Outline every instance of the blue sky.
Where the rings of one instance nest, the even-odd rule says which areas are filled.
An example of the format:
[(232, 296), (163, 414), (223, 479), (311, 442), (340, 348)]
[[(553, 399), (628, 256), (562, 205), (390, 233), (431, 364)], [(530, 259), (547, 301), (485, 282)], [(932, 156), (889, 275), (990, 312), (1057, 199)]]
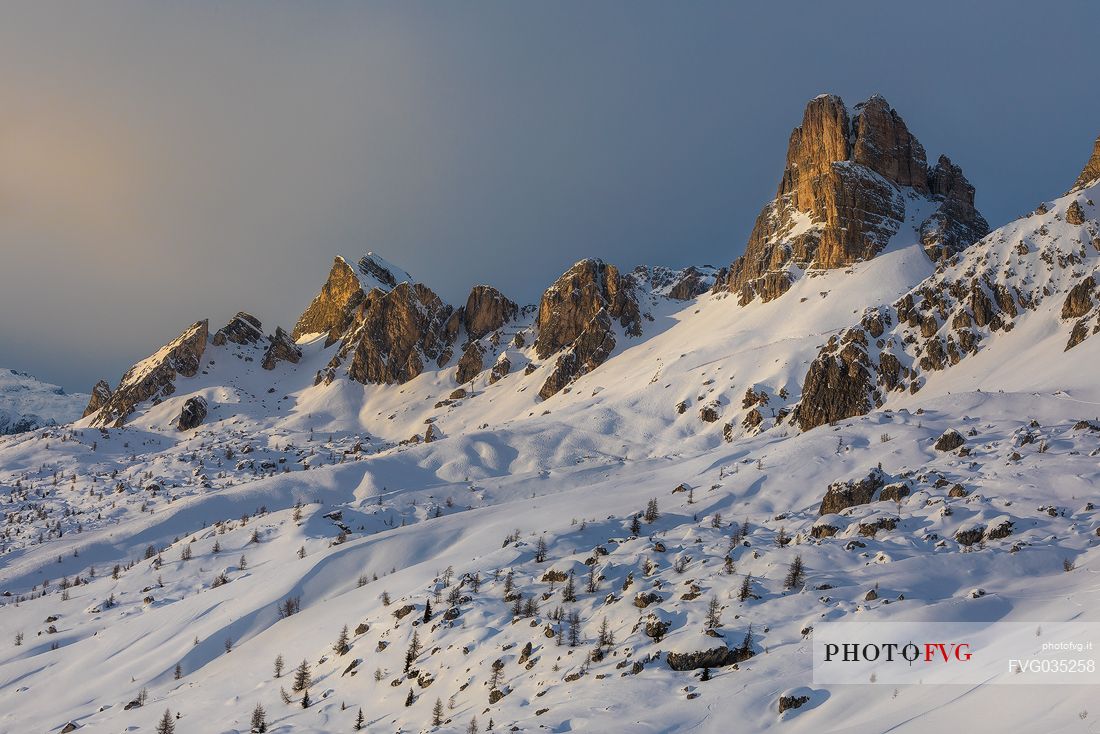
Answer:
[(520, 302), (534, 302), (554, 277), (579, 258), (598, 255), (627, 269), (636, 264), (726, 264), (740, 253), (756, 215), (777, 188), (788, 136), (808, 99), (823, 91), (840, 94), (851, 105), (878, 91), (888, 98), (934, 158), (947, 152), (977, 188), (978, 206), (995, 227), (1069, 188), (1100, 129), (1100, 95), (1094, 90), (1100, 6), (1094, 2), (749, 3), (560, 2), (197, 2), (10, 3), (0, 31), (0, 365), (26, 370), (75, 390), (87, 390), (99, 376), (115, 382), (124, 369), (201, 317), (219, 325), (241, 308), (259, 316), (267, 328), (290, 326), (321, 283), (334, 255), (376, 250), (457, 303), (476, 282), (492, 283)]

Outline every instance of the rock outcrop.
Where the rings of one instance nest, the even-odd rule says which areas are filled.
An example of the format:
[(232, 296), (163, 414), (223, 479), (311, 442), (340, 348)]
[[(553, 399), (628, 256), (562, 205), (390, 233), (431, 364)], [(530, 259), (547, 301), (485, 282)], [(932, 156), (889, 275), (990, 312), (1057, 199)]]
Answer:
[(1071, 193), (1083, 189), (1092, 184), (1100, 180), (1100, 136), (1098, 136), (1094, 143), (1093, 149), (1089, 159), (1070, 191)]
[(989, 225), (974, 206), (975, 189), (964, 176), (960, 167), (952, 163), (947, 156), (941, 154), (936, 165), (929, 171), (928, 182), (931, 195), (941, 200), (941, 206), (919, 226), (919, 234), (927, 254), (933, 261), (940, 261), (958, 252), (985, 236), (989, 231)]
[(586, 259), (575, 264), (544, 292), (540, 303), (537, 321), (539, 333), (535, 343), (536, 351), (540, 359), (545, 359), (569, 345), (588, 329), (591, 322), (603, 310), (611, 320), (617, 320), (629, 336), (641, 335), (641, 320), (638, 304), (629, 281), (622, 276), (614, 266), (597, 259)]
[(106, 380), (99, 380), (92, 389), (91, 396), (88, 403), (81, 417), (86, 417), (100, 410), (107, 402), (111, 397), (112, 393), (109, 384)]
[(181, 431), (187, 431), (195, 428), (202, 424), (208, 414), (208, 409), (206, 400), (200, 396), (196, 396), (186, 400), (182, 408), (180, 415), (177, 421), (177, 428)]
[(861, 330), (850, 330), (841, 340), (833, 337), (810, 366), (804, 381), (802, 399), (795, 411), (795, 418), (802, 429), (806, 430), (847, 418), (867, 413), (874, 403), (874, 383), (869, 365), (866, 337)]
[(1061, 318), (1065, 320), (1081, 318), (1087, 314), (1094, 307), (1093, 296), (1097, 286), (1094, 276), (1090, 275), (1084, 278), (1069, 291), (1061, 309)]
[(92, 421), (92, 425), (121, 427), (139, 403), (148, 400), (159, 401), (175, 392), (175, 381), (177, 376), (192, 377), (198, 373), (208, 340), (208, 322), (204, 320), (195, 323), (174, 340), (149, 357), (135, 365), (123, 375), (114, 393), (105, 401)]
[(285, 331), (281, 327), (277, 327), (275, 334), (269, 337), (269, 345), (264, 354), (261, 365), (264, 370), (273, 370), (279, 362), (289, 362), (295, 364), (299, 362), (302, 356), (302, 351)]
[(778, 713), (782, 714), (786, 711), (800, 708), (811, 700), (810, 696), (803, 693), (795, 692), (787, 692), (779, 696), (778, 701)]
[(462, 312), (463, 323), (469, 339), (479, 339), (502, 327), (506, 323), (516, 318), (519, 311), (518, 305), (507, 298), (498, 289), (485, 285), (476, 285), (471, 291)]
[(540, 395), (544, 400), (556, 393), (575, 379), (603, 363), (616, 345), (613, 322), (618, 322), (627, 336), (639, 336), (641, 332), (641, 316), (631, 280), (620, 275), (616, 267), (595, 259), (587, 259), (577, 263), (548, 288), (541, 299), (537, 321), (539, 332), (534, 349), (541, 360), (560, 352), (552, 372), (540, 390)]
[(855, 107), (851, 116), (840, 97), (822, 94), (807, 105), (801, 125), (791, 133), (785, 167), (776, 197), (758, 216), (744, 253), (715, 281), (715, 290), (737, 292), (742, 305), (758, 297), (767, 302), (787, 291), (797, 269), (844, 267), (877, 255), (906, 219), (906, 190), (941, 205), (920, 227), (921, 237), (929, 256), (937, 259), (960, 250), (986, 233), (989, 226), (973, 206), (973, 189), (957, 167), (944, 156), (929, 172), (924, 149), (884, 98), (877, 95)]
[(321, 290), (301, 316), (292, 331), (292, 338), (296, 340), (309, 333), (328, 333), (327, 345), (333, 343), (339, 338), (348, 325), (352, 309), (362, 301), (365, 295), (358, 276), (353, 268), (341, 257), (336, 257), (327, 279)]
[(263, 337), (262, 325), (259, 319), (245, 312), (238, 312), (227, 325), (218, 330), (214, 335), (212, 342), (215, 346), (221, 346), (229, 342), (240, 345), (251, 345), (260, 341)]
[(679, 301), (690, 300), (710, 290), (714, 283), (716, 270), (709, 266), (690, 266), (683, 269), (674, 269), (663, 266), (638, 266), (627, 275), (642, 292), (648, 291), (655, 295)]
[(458, 363), (455, 377), (457, 384), (464, 384), (469, 382), (480, 373), (484, 368), (484, 352), (481, 346), (478, 342), (474, 341), (469, 343)]
[(1085, 224), (1086, 220), (1085, 214), (1080, 202), (1075, 200), (1068, 206), (1066, 214), (1066, 222), (1073, 225), (1080, 225)]
[(965, 439), (956, 429), (948, 429), (939, 436), (934, 446), (935, 450), (946, 452), (955, 450), (965, 444)]
[(449, 344), (447, 325), (453, 309), (442, 302), (431, 289), (420, 283), (401, 282), (389, 292), (374, 287), (364, 296), (363, 300), (351, 309), (339, 350), (317, 379), (332, 382), (338, 370), (346, 361), (348, 378), (365, 384), (394, 384), (407, 382), (422, 373), (426, 361), (438, 359)]
[(667, 295), (670, 299), (683, 301), (692, 299), (706, 292), (711, 286), (713, 282), (713, 276), (704, 273), (692, 266), (684, 269), (674, 283), (668, 290)]
[(557, 393), (577, 378), (595, 369), (609, 357), (616, 344), (610, 314), (602, 308), (590, 321), (570, 345), (558, 355), (551, 373), (544, 382), (538, 395), (545, 400)]
[(819, 516), (836, 514), (848, 508), (872, 502), (886, 485), (887, 477), (881, 469), (874, 469), (865, 477), (858, 480), (834, 482), (830, 484), (824, 496), (819, 509)]
[(512, 365), (510, 360), (507, 355), (502, 353), (498, 358), (491, 370), (490, 375), (488, 380), (489, 384), (493, 384), (508, 375), (511, 371)]
[(684, 653), (669, 652), (666, 657), (669, 667), (676, 671), (684, 671), (696, 669), (721, 667), (738, 663), (752, 656), (752, 652), (741, 648), (730, 648), (723, 645), (718, 647), (703, 651)]

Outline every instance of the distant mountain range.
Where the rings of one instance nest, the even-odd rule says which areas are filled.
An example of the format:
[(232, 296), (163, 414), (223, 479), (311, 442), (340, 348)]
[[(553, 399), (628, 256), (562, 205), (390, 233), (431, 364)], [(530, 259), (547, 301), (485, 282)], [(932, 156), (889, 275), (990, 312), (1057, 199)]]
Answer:
[(34, 430), (45, 426), (69, 423), (79, 418), (90, 396), (82, 393), (68, 394), (61, 387), (43, 382), (28, 374), (0, 367), (0, 435)]

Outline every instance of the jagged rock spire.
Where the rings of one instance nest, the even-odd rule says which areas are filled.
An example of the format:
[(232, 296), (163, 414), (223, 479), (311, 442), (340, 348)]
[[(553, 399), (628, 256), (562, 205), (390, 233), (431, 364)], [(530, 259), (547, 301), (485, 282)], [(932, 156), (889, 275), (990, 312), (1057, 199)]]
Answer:
[(757, 219), (744, 253), (716, 283), (715, 289), (739, 292), (742, 304), (758, 296), (768, 301), (784, 293), (791, 284), (790, 267), (838, 268), (876, 256), (906, 218), (905, 189), (940, 202), (941, 206), (920, 231), (930, 257), (938, 258), (962, 249), (986, 233), (989, 226), (973, 206), (973, 189), (962, 174), (945, 156), (929, 172), (925, 151), (898, 114), (883, 97), (876, 95), (853, 108), (852, 115), (837, 95), (821, 95), (807, 103), (801, 125), (790, 135), (785, 166), (775, 200), (767, 204)]
[(1091, 156), (1069, 193), (1081, 190), (1100, 179), (1100, 136), (1098, 136), (1094, 144)]
[(198, 373), (208, 338), (208, 321), (202, 320), (188, 327), (181, 335), (149, 357), (135, 365), (123, 375), (115, 391), (105, 400), (92, 420), (92, 425), (121, 427), (139, 403), (152, 399), (164, 399), (176, 391), (175, 381), (178, 376), (193, 377)]
[(541, 299), (538, 315), (539, 334), (535, 344), (536, 353), (542, 360), (558, 353), (554, 368), (538, 393), (544, 399), (551, 397), (575, 379), (603, 363), (610, 355), (616, 343), (612, 323), (616, 320), (629, 337), (641, 334), (641, 316), (631, 280), (621, 275), (615, 267), (598, 259), (586, 259), (575, 264), (546, 290)]
[(292, 330), (292, 338), (296, 340), (307, 334), (314, 333), (325, 333), (329, 335), (328, 343), (332, 343), (340, 337), (342, 330), (346, 328), (349, 311), (365, 296), (360, 281), (353, 268), (341, 257), (336, 257), (327, 279), (321, 290), (303, 313)]
[(96, 383), (91, 392), (91, 396), (89, 402), (81, 417), (86, 417), (98, 411), (111, 398), (112, 392), (109, 383), (105, 380), (101, 379)]

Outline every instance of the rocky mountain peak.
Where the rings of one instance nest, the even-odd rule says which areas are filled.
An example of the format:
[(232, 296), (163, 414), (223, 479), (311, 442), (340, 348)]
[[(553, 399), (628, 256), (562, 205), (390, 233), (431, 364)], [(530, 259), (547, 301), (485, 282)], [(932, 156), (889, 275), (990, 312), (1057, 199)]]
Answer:
[(409, 273), (389, 262), (374, 252), (369, 252), (358, 260), (357, 269), (360, 276), (361, 284), (365, 291), (376, 287), (388, 291), (403, 282), (415, 282), (413, 278)]
[(346, 326), (348, 311), (363, 299), (364, 293), (357, 273), (342, 257), (336, 256), (326, 281), (320, 291), (300, 317), (293, 329), (291, 336), (296, 340), (307, 334), (318, 333), (325, 333), (329, 335), (328, 343), (334, 342)]
[(610, 318), (618, 321), (628, 334), (637, 335), (641, 333), (639, 308), (630, 281), (621, 275), (616, 267), (598, 259), (589, 258), (576, 263), (553, 283), (543, 294), (540, 303), (537, 321), (539, 332), (535, 345), (539, 358), (545, 359), (573, 342), (585, 329), (601, 310), (606, 310)]
[(846, 160), (850, 157), (851, 129), (848, 111), (840, 97), (833, 95), (820, 95), (809, 102), (805, 108), (802, 123), (792, 131), (789, 140), (784, 171), (776, 197), (791, 196), (793, 205), (802, 210), (808, 210), (815, 197), (811, 182), (829, 172), (833, 162)]
[(83, 412), (82, 417), (86, 417), (98, 411), (110, 398), (112, 394), (109, 383), (105, 380), (99, 380), (94, 386), (87, 406)]
[(354, 267), (342, 257), (336, 256), (327, 279), (320, 291), (300, 317), (291, 333), (291, 338), (295, 341), (308, 334), (327, 333), (326, 346), (337, 342), (350, 326), (352, 313), (371, 291), (389, 292), (402, 283), (415, 283), (411, 275), (373, 252), (369, 252), (357, 261)]
[(175, 381), (177, 376), (192, 377), (198, 373), (208, 340), (208, 321), (202, 320), (188, 327), (182, 334), (149, 357), (131, 367), (120, 380), (117, 388), (101, 406), (92, 419), (92, 425), (121, 427), (139, 403), (148, 400), (158, 401), (173, 394), (176, 390)]
[(930, 194), (941, 201), (940, 208), (924, 221), (919, 228), (921, 241), (931, 259), (938, 261), (959, 252), (985, 235), (989, 230), (989, 224), (975, 207), (975, 189), (964, 176), (961, 168), (955, 164), (945, 155), (940, 155), (936, 165), (928, 172), (928, 183)]
[(453, 337), (446, 328), (454, 309), (446, 304), (429, 288), (423, 284), (404, 281), (387, 292), (377, 288), (371, 289), (360, 301), (349, 308), (340, 348), (317, 379), (330, 383), (335, 377), (338, 369), (347, 359), (347, 375), (351, 379), (364, 384), (393, 384), (407, 382), (422, 373), (426, 360), (447, 361), (442, 359)]
[(254, 344), (261, 340), (264, 336), (260, 320), (254, 316), (243, 311), (237, 313), (227, 324), (216, 332), (212, 341), (215, 346), (221, 346), (229, 342), (240, 345), (249, 345)]
[(853, 162), (866, 167), (899, 186), (910, 187), (921, 193), (928, 193), (928, 175), (925, 149), (909, 131), (904, 121), (882, 96), (874, 95), (867, 101), (856, 105), (853, 126), (854, 141), (851, 158)]
[(617, 268), (598, 259), (586, 259), (575, 264), (544, 292), (540, 303), (537, 321), (539, 332), (535, 345), (536, 352), (541, 360), (560, 352), (553, 370), (540, 390), (540, 397), (546, 399), (559, 391), (575, 378), (590, 371), (604, 362), (610, 355), (616, 343), (612, 321), (617, 321), (629, 337), (641, 335), (641, 315), (631, 279), (620, 274)]
[(989, 226), (973, 206), (973, 189), (957, 167), (945, 157), (929, 172), (924, 148), (885, 99), (877, 95), (854, 107), (851, 114), (837, 95), (820, 95), (807, 103), (801, 124), (790, 135), (785, 166), (775, 199), (764, 207), (757, 219), (743, 255), (716, 282), (715, 289), (737, 292), (743, 305), (757, 297), (769, 301), (787, 291), (794, 276), (792, 269), (845, 267), (878, 255), (906, 220), (906, 193), (932, 200), (941, 205), (920, 227), (922, 241), (930, 257), (937, 259), (960, 250), (985, 234)]
[(479, 339), (500, 328), (507, 322), (515, 319), (519, 311), (518, 305), (504, 296), (498, 289), (487, 285), (476, 285), (472, 289), (462, 310), (463, 324), (470, 339)]
[(1100, 136), (1098, 136), (1094, 143), (1092, 153), (1089, 159), (1070, 192), (1076, 192), (1100, 180)]

